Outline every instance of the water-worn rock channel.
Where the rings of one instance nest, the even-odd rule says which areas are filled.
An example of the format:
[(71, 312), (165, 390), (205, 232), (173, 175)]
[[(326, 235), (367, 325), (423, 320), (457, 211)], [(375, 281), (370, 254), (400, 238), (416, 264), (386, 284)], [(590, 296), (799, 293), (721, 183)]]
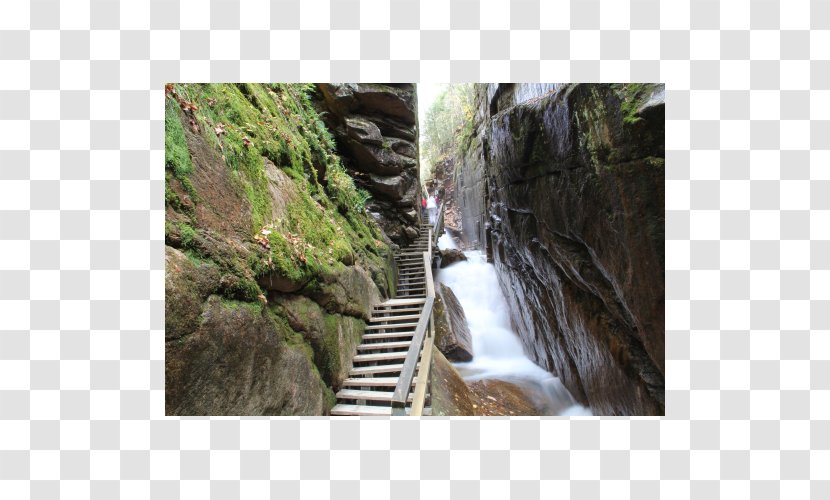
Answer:
[[(527, 357), (519, 338), (512, 329), (507, 302), (499, 285), (494, 266), (486, 261), (484, 254), (479, 250), (466, 251), (467, 260), (438, 271), (437, 280), (450, 288), (462, 307), (471, 335), (473, 356), (471, 360), (454, 364), (466, 382), (488, 381), (499, 381), (511, 384), (524, 394), (539, 414), (548, 415), (581, 415), (590, 414), (589, 410), (577, 403), (559, 379), (537, 365)], [(456, 248), (453, 240), (446, 234), (439, 243), (440, 248)]]

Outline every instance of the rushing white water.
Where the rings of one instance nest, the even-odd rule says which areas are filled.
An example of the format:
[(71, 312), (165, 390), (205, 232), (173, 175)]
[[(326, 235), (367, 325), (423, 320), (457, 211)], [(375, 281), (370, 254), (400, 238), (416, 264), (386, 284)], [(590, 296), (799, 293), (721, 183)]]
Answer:
[[(451, 288), (462, 306), (471, 332), (474, 358), (471, 362), (454, 364), (466, 381), (497, 378), (521, 386), (545, 415), (591, 415), (590, 410), (577, 404), (560, 380), (534, 363), (528, 358), (518, 337), (511, 327), (507, 303), (498, 284), (495, 267), (488, 263), (480, 251), (466, 251), (467, 260), (456, 263), (438, 272), (437, 279)], [(439, 238), (438, 248), (456, 248), (455, 241), (446, 233)]]
[(457, 249), (457, 246), (454, 240), (447, 231), (443, 231), (445, 232), (439, 237), (438, 242), (438, 249)]

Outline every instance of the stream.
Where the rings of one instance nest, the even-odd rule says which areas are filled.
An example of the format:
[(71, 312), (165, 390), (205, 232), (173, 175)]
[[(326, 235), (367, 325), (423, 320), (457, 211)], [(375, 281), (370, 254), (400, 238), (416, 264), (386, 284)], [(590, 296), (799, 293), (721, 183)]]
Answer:
[[(507, 303), (498, 282), (495, 267), (487, 262), (481, 251), (465, 251), (468, 260), (459, 262), (438, 271), (436, 279), (452, 289), (463, 309), (471, 332), (474, 358), (468, 363), (452, 363), (467, 382), (488, 379), (496, 379), (506, 381), (521, 387), (542, 414), (570, 416), (591, 415), (590, 409), (579, 405), (557, 377), (540, 367), (528, 358), (516, 333), (512, 330)], [(439, 238), (438, 247), (442, 249), (456, 248), (455, 241), (446, 233)]]

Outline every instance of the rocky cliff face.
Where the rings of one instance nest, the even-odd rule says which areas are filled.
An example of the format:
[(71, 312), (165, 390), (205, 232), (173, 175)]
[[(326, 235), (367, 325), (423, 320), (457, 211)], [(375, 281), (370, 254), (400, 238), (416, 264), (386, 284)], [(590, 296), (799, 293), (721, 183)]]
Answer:
[(480, 86), (477, 90), (479, 108), (477, 132), (456, 158), (457, 201), (460, 207), (465, 240), (485, 248), (498, 268), (500, 283), (511, 306), (512, 319), (532, 359), (560, 377), (574, 396), (597, 414), (662, 414), (664, 410), (664, 93), (663, 85), (570, 85), (545, 87), (505, 84)]
[[(460, 218), (461, 239), (465, 248), (482, 248), (488, 251), (491, 246), (485, 239), (487, 234), (485, 227), (488, 219), (487, 208), (489, 204), (489, 196), (484, 159), (483, 141), (476, 135), (461, 151), (455, 162), (455, 198), (456, 212)], [(476, 130), (483, 131), (486, 123), (486, 114), (479, 111), (476, 118)], [(478, 93), (480, 103), (484, 101)], [(487, 251), (488, 261), (492, 257)]]
[(175, 415), (325, 415), (334, 402), (334, 394), (345, 377), (373, 304), (394, 294), (394, 270), (387, 239), (362, 206), (362, 198), (342, 166), (329, 133), (310, 103), (311, 87), (298, 85), (208, 85), (168, 85), (166, 103), (166, 414)]
[(318, 84), (318, 105), (327, 124), (334, 133), (340, 154), (347, 169), (359, 186), (366, 189), (372, 196), (368, 208), (388, 236), (396, 243), (406, 245), (417, 237), (421, 191), (418, 179), (418, 156), (417, 97), (414, 84)]

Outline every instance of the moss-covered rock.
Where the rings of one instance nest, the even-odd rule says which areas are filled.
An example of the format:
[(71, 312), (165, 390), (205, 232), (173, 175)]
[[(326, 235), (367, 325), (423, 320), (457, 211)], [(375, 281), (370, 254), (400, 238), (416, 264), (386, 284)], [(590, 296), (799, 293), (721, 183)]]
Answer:
[(363, 321), (353, 317), (327, 313), (321, 306), (307, 297), (295, 295), (284, 295), (276, 298), (275, 306), (278, 313), (286, 318), (292, 329), (302, 334), (305, 340), (312, 348), (314, 362), (326, 384), (334, 390), (338, 390), (352, 367), (352, 358), (356, 351), (356, 347), (360, 344), (365, 326)]
[(217, 289), (220, 275), (218, 268), (213, 263), (195, 258), (189, 258), (185, 253), (170, 247), (165, 247), (165, 327), (165, 338), (169, 340), (176, 339), (195, 332), (199, 325), (203, 301)]
[(340, 264), (318, 276), (313, 282), (304, 289), (305, 293), (328, 311), (351, 316), (360, 317), (366, 320), (370, 319), (372, 306), (380, 302), (380, 297), (369, 272), (359, 265), (347, 266)]
[(290, 341), (292, 333), (288, 327), (275, 321), (257, 304), (228, 301), (213, 295), (206, 303), (199, 327), (193, 334), (177, 342), (168, 342), (166, 346), (166, 414), (173, 415), (318, 415), (325, 412), (325, 386), (304, 347)]
[[(394, 269), (388, 240), (365, 208), (369, 194), (357, 188), (335, 152), (333, 138), (309, 99), (312, 86), (274, 84), (178, 84), (166, 86), (165, 117), (166, 213), (165, 240), (168, 247), (166, 316), (168, 360), (168, 411), (180, 414), (242, 413), (323, 414), (333, 404), (334, 390), (344, 378), (372, 305), (394, 293)], [(282, 303), (301, 304), (314, 313), (308, 318)], [(280, 378), (294, 370), (300, 378), (293, 386)], [(263, 370), (264, 384), (252, 380), (251, 370)], [(226, 394), (232, 400), (222, 401), (224, 379), (233, 379)], [(245, 356), (241, 346), (262, 343)], [(193, 394), (194, 387), (205, 394)]]

